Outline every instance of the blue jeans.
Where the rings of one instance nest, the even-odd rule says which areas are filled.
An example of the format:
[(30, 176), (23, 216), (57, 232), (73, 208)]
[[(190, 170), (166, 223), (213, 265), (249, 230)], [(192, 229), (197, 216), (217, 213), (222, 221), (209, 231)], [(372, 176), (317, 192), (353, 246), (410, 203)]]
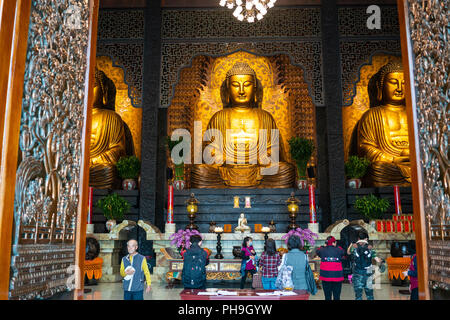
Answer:
[(277, 278), (275, 277), (268, 278), (264, 277), (262, 277), (262, 281), (263, 287), (265, 290), (277, 290), (275, 283)]
[(139, 291), (124, 291), (124, 300), (144, 300), (143, 297), (143, 290)]
[(354, 273), (352, 278), (352, 282), (354, 287), (355, 295), (355, 299), (358, 300), (363, 300), (363, 289), (365, 292), (367, 300), (374, 300), (373, 290), (372, 279), (373, 281), (373, 276), (368, 274), (362, 274)]

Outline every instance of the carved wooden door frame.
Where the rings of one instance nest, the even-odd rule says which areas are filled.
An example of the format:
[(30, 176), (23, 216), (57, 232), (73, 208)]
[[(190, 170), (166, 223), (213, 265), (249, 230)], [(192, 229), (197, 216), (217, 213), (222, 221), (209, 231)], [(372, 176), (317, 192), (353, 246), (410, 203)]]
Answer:
[[(0, 89), (6, 88), (1, 93), (0, 108), (2, 127), (0, 136), (2, 143), (0, 181), (0, 243), (2, 250), (0, 257), (0, 300), (8, 299), (10, 283), (11, 247), (12, 243), (16, 174), (18, 159), (18, 150), (21, 120), (21, 112), (24, 87), (24, 77), (31, 7), (31, 0), (0, 0), (0, 39), (2, 49), (9, 49), (0, 51), (1, 61), (7, 62), (11, 61), (11, 65), (5, 62), (0, 70)], [(89, 0), (89, 43), (86, 63), (83, 109), (83, 128), (81, 145), (82, 153), (80, 169), (80, 181), (78, 193), (78, 200), (75, 237), (75, 264), (78, 268), (79, 273), (75, 285), (74, 298), (79, 299), (83, 298), (84, 280), (83, 271), (85, 252), (86, 219), (87, 213), (91, 120), (95, 61), (96, 53), (99, 0)]]

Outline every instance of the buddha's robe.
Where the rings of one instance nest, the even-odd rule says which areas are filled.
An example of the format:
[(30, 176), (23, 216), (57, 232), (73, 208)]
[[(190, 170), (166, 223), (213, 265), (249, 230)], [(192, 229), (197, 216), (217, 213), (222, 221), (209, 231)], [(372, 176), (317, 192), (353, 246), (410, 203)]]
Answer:
[[(389, 118), (387, 112), (383, 106), (379, 106), (368, 110), (361, 119), (358, 125), (358, 153), (371, 161), (367, 176), (367, 181), (376, 187), (398, 185), (408, 185), (411, 181), (411, 175), (410, 162), (393, 163), (394, 159), (400, 157), (403, 151), (409, 148), (409, 142), (407, 133), (404, 129), (394, 128), (393, 124), (389, 122)], [(400, 127), (400, 124), (395, 125)]]
[(126, 151), (125, 134), (123, 122), (120, 116), (112, 110), (94, 108), (92, 116), (92, 126), (90, 150), (90, 156), (91, 160), (90, 169), (90, 186), (100, 189), (112, 188), (115, 182), (117, 175), (117, 171), (115, 165), (120, 158), (126, 155)]
[[(233, 108), (226, 108), (213, 115), (207, 127), (204, 138), (208, 141), (204, 146), (210, 150), (215, 150), (215, 152), (208, 152), (212, 154), (212, 158), (210, 164), (195, 165), (191, 172), (191, 187), (196, 188), (252, 187), (269, 188), (292, 188), (295, 181), (295, 170), (291, 164), (284, 162), (284, 157), (280, 142), (273, 139), (271, 129), (277, 129), (274, 119), (268, 112), (258, 108), (248, 109), (240, 112)], [(267, 170), (271, 164), (270, 156), (275, 147), (279, 147), (279, 157), (278, 170), (272, 168), (270, 173), (260, 170), (263, 168)], [(210, 129), (217, 129), (222, 135), (223, 142), (211, 132)], [(266, 129), (266, 135), (260, 133), (260, 129)], [(227, 129), (232, 129), (232, 132), (228, 131), (229, 136), (227, 136)], [(264, 146), (266, 146), (267, 152), (264, 152)]]

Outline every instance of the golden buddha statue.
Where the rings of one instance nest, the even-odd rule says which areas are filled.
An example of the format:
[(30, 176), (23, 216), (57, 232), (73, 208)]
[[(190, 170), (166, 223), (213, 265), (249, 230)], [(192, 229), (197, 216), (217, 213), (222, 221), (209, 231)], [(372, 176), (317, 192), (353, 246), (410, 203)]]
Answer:
[[(289, 188), (294, 186), (295, 178), (295, 170), (292, 164), (285, 162), (281, 141), (276, 124), (271, 114), (261, 108), (263, 93), (263, 88), (254, 71), (247, 63), (238, 62), (227, 72), (226, 77), (221, 87), (221, 97), (224, 108), (213, 115), (209, 122), (204, 136), (206, 151), (210, 150), (211, 159), (204, 164), (194, 165), (191, 172), (191, 188), (223, 188), (227, 187), (244, 188), (250, 187), (265, 188)], [(221, 139), (214, 134), (214, 130), (221, 133)], [(278, 160), (278, 168), (276, 164), (276, 160)], [(278, 148), (278, 159), (276, 154)]]
[(92, 115), (92, 124), (90, 150), (90, 176), (89, 185), (95, 188), (102, 189), (110, 189), (114, 188), (117, 177), (117, 171), (115, 165), (119, 159), (127, 154), (125, 130), (125, 125), (120, 116), (114, 111), (115, 105), (115, 97), (116, 91), (114, 83), (101, 71), (96, 68), (95, 72), (94, 97)]
[(371, 108), (364, 113), (358, 125), (358, 134), (357, 143), (359, 155), (365, 157), (371, 161), (367, 176), (367, 182), (376, 187), (398, 185), (409, 185), (411, 181), (411, 173), (409, 155), (409, 141), (404, 88), (405, 83), (402, 65), (400, 61), (393, 61), (382, 67), (372, 78), (369, 82), (369, 94), (371, 98)]

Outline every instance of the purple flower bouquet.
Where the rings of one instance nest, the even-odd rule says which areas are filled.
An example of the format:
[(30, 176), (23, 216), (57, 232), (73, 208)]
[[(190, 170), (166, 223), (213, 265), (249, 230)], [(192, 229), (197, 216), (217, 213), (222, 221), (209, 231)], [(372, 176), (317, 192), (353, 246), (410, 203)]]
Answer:
[(281, 237), (281, 239), (285, 241), (286, 245), (288, 242), (289, 237), (295, 235), (299, 237), (303, 248), (305, 248), (303, 250), (307, 252), (310, 248), (310, 246), (314, 246), (315, 242), (314, 238), (318, 238), (317, 234), (312, 232), (311, 230), (307, 229), (296, 228), (289, 231), (288, 233)]
[(187, 229), (188, 230), (181, 229), (176, 232), (176, 233), (172, 234), (169, 238), (171, 241), (171, 245), (176, 245), (178, 249), (182, 248), (189, 249), (191, 244), (190, 239), (191, 235), (198, 235), (203, 239), (202, 235), (197, 230), (193, 230)]

